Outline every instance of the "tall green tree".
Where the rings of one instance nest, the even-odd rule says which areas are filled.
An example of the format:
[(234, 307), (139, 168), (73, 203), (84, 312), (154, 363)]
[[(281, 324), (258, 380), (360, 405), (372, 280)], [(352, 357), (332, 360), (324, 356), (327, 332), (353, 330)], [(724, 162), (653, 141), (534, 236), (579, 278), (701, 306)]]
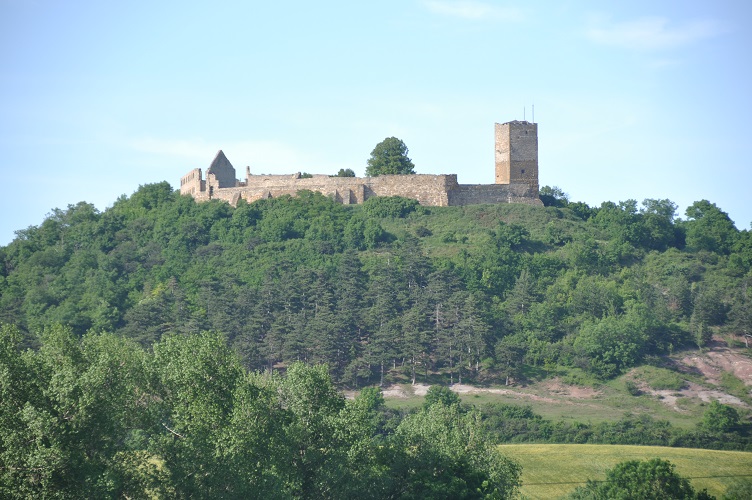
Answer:
[(395, 433), (396, 452), (394, 457), (395, 489), (390, 497), (397, 498), (456, 499), (487, 498), (509, 498), (514, 496), (520, 484), (520, 467), (513, 461), (501, 455), (486, 439), (480, 428), (480, 415), (474, 412), (463, 413), (459, 404), (444, 405), (439, 400), (418, 413), (407, 416), (400, 424)]
[(395, 137), (388, 137), (376, 145), (372, 152), (370, 157), (367, 162), (366, 175), (372, 177), (380, 175), (409, 174), (414, 174), (414, 164), (407, 155), (409, 150), (403, 141)]
[(701, 200), (694, 203), (686, 209), (685, 213), (688, 219), (684, 224), (686, 231), (686, 243), (688, 247), (698, 250), (704, 250), (724, 254), (728, 254), (738, 235), (738, 231), (727, 214), (714, 204), (706, 200)]

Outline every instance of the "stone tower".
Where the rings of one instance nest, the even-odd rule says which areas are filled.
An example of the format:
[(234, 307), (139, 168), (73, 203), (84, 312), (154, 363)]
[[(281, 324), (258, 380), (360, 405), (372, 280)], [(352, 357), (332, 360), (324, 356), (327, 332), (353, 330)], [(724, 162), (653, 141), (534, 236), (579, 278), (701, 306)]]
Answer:
[(516, 184), (527, 183), (537, 196), (538, 190), (538, 147), (537, 124), (524, 121), (514, 121), (495, 125), (495, 184)]

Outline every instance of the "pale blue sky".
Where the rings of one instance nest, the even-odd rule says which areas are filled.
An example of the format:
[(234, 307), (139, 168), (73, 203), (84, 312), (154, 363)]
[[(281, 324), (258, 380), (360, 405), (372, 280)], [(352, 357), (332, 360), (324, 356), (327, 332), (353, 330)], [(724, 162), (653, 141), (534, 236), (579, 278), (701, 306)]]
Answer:
[(16, 230), (40, 224), (48, 211), (84, 200), (103, 210), (123, 194), (130, 194), (142, 184), (167, 180), (177, 189), (180, 177), (194, 167), (206, 168), (221, 148), (242, 176), (247, 164), (256, 173), (334, 173), (346, 167), (363, 176), (369, 152), (383, 138), (393, 135), (405, 140), (418, 173), (458, 173), (460, 183), (493, 183), (493, 123), (531, 117), (532, 104), (539, 127), (540, 184), (560, 186), (575, 200), (592, 204), (629, 199), (668, 198), (680, 205), (680, 216), (691, 202), (707, 198), (729, 213), (739, 229), (749, 229), (752, 218), (750, 193), (752, 146), (752, 1), (519, 2), (452, 0), (205, 2), (0, 0), (0, 173), (2, 177), (0, 245), (11, 241)]

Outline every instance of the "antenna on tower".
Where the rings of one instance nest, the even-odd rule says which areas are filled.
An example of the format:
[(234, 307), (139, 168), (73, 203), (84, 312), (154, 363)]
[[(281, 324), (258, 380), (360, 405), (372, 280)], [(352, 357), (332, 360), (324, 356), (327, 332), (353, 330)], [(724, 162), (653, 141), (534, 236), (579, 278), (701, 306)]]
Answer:
[(535, 123), (534, 114), (534, 103), (532, 106), (532, 123)]
[(526, 109), (527, 108), (523, 107), (523, 121), (526, 121), (525, 112), (526, 114)]

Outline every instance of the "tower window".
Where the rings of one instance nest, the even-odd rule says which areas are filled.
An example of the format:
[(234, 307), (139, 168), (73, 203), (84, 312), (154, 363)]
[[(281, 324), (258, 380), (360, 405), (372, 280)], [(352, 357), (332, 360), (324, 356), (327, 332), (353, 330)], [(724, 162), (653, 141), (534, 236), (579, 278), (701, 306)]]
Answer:
[(525, 169), (521, 169), (521, 174), (525, 174)]

